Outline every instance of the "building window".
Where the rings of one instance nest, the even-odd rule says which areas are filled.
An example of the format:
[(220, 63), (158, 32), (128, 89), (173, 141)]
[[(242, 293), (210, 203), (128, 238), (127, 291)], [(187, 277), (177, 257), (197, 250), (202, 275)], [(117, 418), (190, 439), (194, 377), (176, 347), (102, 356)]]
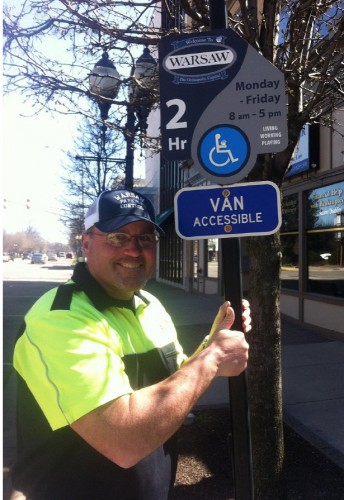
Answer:
[(218, 244), (218, 239), (212, 239), (205, 240), (206, 248), (206, 269), (207, 267), (206, 273), (207, 277), (212, 278), (218, 278), (218, 261), (219, 257)]
[(298, 245), (298, 233), (293, 233), (291, 234), (287, 234), (281, 235), (282, 253), (282, 263), (280, 277), (281, 275), (281, 287), (294, 290), (298, 290), (299, 284), (299, 268)]
[(309, 292), (317, 293), (339, 297), (344, 297), (344, 276), (343, 255), (344, 231), (328, 231), (330, 232), (312, 233), (307, 235), (307, 251), (308, 273), (307, 288)]
[(282, 263), (280, 276), (281, 278), (281, 287), (289, 289), (298, 290), (299, 284), (299, 268), (298, 245), (298, 194), (294, 194), (289, 196), (284, 197), (282, 205), (282, 226), (281, 233), (282, 255)]
[(198, 240), (194, 240), (192, 243), (193, 251), (193, 276), (194, 280), (197, 280), (198, 277), (200, 272), (200, 266), (199, 262), (200, 258), (199, 253), (199, 244)]
[(307, 216), (307, 263), (308, 269), (307, 290), (310, 292), (340, 297), (344, 297), (344, 252), (343, 248), (344, 240), (344, 182), (331, 185), (313, 190), (308, 193)]

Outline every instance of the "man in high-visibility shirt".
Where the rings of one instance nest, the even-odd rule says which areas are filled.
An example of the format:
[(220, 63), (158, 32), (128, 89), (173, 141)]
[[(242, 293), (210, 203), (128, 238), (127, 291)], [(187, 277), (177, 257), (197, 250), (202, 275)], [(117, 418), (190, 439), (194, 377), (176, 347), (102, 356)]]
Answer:
[[(249, 349), (243, 333), (230, 330), (235, 315), (228, 302), (221, 307), (215, 319), (209, 337), (188, 360), (183, 353), (170, 317), (157, 299), (142, 289), (155, 270), (157, 245), (161, 228), (156, 224), (153, 206), (147, 198), (132, 190), (104, 191), (90, 207), (86, 215), (82, 241), (86, 262), (77, 264), (70, 281), (44, 294), (29, 311), (15, 346), (14, 365), (18, 375), (18, 458), (12, 470), (14, 486), (31, 500), (125, 500), (167, 500), (175, 478), (177, 455), (175, 434), (195, 404), (216, 377), (239, 375), (246, 367)], [(250, 329), (250, 312), (248, 304), (244, 303), (242, 316), (244, 333)]]

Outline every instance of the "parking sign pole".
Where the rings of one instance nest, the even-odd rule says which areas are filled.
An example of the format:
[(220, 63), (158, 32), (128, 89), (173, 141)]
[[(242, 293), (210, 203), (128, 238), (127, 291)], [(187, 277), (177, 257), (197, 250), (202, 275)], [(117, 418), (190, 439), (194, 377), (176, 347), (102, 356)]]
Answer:
[[(234, 480), (235, 500), (251, 500), (254, 498), (253, 483), (253, 474), (250, 429), (250, 424), (248, 402), (247, 379), (247, 371), (238, 376), (229, 378), (230, 408), (231, 417), (232, 439), (233, 474)], [(225, 299), (230, 301), (235, 312), (236, 319), (232, 329), (242, 331), (241, 314), (242, 286), (241, 279), (241, 261), (240, 242), (239, 238), (223, 238), (221, 241), (223, 273), (224, 293)]]
[[(247, 384), (247, 375), (246, 371), (239, 376), (229, 378), (230, 409), (231, 414), (233, 471), (235, 500), (253, 500), (254, 496), (252, 459)], [(224, 295), (225, 299), (230, 301), (235, 312), (236, 319), (233, 328), (237, 330), (242, 330), (241, 315), (242, 288), (241, 277), (241, 255), (239, 238), (223, 238), (221, 241), (223, 276)], [(227, 9), (225, 0), (210, 0), (209, 4), (210, 14), (210, 29), (227, 29)]]

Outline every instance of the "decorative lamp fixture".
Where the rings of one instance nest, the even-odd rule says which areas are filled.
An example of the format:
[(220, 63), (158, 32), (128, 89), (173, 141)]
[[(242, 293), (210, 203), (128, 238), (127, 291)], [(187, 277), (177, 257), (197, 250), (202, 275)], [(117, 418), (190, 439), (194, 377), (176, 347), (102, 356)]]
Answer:
[(153, 95), (152, 91), (157, 81), (157, 62), (151, 55), (148, 47), (145, 47), (142, 54), (137, 60), (134, 72), (133, 79), (130, 83), (128, 91), (128, 95), (129, 101), (136, 114), (138, 121), (138, 129), (143, 133), (145, 133), (147, 129), (147, 119), (153, 103), (152, 95)]
[(121, 83), (120, 76), (113, 63), (109, 58), (107, 51), (104, 51), (100, 60), (95, 65), (89, 77), (89, 84), (90, 92), (97, 97), (97, 101), (100, 111), (102, 121), (106, 120), (108, 117), (108, 113), (112, 103), (111, 101), (117, 96)]
[[(154, 102), (154, 94), (153, 90), (157, 85), (157, 63), (151, 55), (147, 46), (142, 55), (138, 58), (133, 75), (129, 82), (128, 86), (127, 119), (124, 132), (126, 144), (126, 156), (125, 160), (126, 168), (126, 173), (125, 186), (129, 189), (133, 187), (134, 153), (134, 142), (137, 132), (140, 132), (141, 147), (141, 151), (143, 146), (143, 138), (147, 129), (147, 118)], [(89, 85), (90, 93), (94, 95), (96, 99), (101, 113), (103, 137), (103, 142), (102, 147), (105, 155), (106, 151), (106, 139), (105, 135), (106, 127), (105, 121), (107, 120), (109, 110), (113, 101), (117, 95), (121, 84), (120, 76), (113, 63), (109, 59), (107, 51), (104, 51), (102, 57), (96, 64), (89, 76)]]
[(157, 63), (155, 59), (151, 55), (148, 47), (145, 47), (141, 56), (137, 60), (135, 69), (134, 74), (134, 78), (145, 88), (151, 88), (152, 84), (152, 80), (154, 81), (157, 76)]

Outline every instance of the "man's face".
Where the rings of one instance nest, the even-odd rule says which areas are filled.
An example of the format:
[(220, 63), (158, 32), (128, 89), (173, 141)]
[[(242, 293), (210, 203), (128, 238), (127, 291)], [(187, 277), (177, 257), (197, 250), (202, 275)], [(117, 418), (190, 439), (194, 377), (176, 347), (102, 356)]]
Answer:
[[(146, 249), (141, 248), (134, 237), (123, 248), (111, 246), (106, 240), (106, 234), (94, 227), (89, 231), (93, 234), (84, 234), (82, 242), (89, 272), (107, 292), (111, 296), (117, 299), (123, 300), (127, 300), (132, 297), (134, 292), (142, 288), (155, 271), (156, 257), (156, 246)], [(154, 226), (148, 222), (139, 221), (124, 226), (114, 232), (124, 233), (130, 235), (140, 235), (154, 232)]]

